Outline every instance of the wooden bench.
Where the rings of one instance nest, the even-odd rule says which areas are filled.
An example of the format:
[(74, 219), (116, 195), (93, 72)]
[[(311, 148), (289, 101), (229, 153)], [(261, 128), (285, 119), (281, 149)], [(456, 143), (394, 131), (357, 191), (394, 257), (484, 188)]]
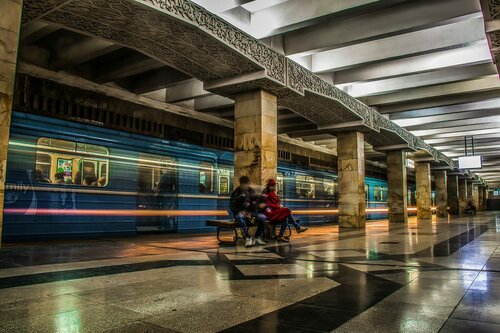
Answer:
[[(242, 239), (245, 237), (242, 235), (240, 236), (241, 232), (238, 223), (232, 220), (206, 220), (206, 226), (211, 226), (217, 228), (217, 239), (220, 245), (237, 245), (238, 239)], [(276, 235), (276, 229), (281, 225), (268, 222), (266, 223), (265, 237), (269, 239), (273, 239)], [(222, 230), (233, 230), (234, 234), (232, 241), (221, 239), (220, 234)], [(290, 225), (288, 225), (285, 232), (285, 236), (290, 237), (292, 233)], [(251, 226), (248, 228), (255, 228), (255, 226)], [(300, 223), (299, 219), (296, 220)]]
[[(207, 220), (206, 222), (206, 226), (218, 227), (217, 228), (217, 241), (218, 239), (220, 245), (236, 245), (239, 237), (237, 230), (239, 227), (238, 223), (232, 220)], [(232, 241), (230, 241), (224, 240), (220, 238), (220, 231), (225, 229), (227, 230), (231, 230), (234, 232), (234, 236)]]

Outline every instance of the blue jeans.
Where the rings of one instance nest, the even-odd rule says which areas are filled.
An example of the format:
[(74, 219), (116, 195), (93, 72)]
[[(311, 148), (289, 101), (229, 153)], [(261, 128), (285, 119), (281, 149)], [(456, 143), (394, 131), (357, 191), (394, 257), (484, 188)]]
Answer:
[[(248, 226), (250, 222), (246, 215), (241, 212), (239, 212), (234, 216), (235, 220), (240, 226), (243, 232), (245, 238), (250, 238), (250, 235), (248, 231)], [(262, 237), (264, 230), (265, 226), (266, 216), (262, 214), (257, 214), (256, 218), (257, 228), (255, 235), (255, 237), (259, 238)]]
[(296, 230), (300, 229), (300, 226), (294, 218), (293, 215), (290, 214), (289, 216), (282, 221), (280, 229), (279, 236), (277, 237), (283, 237), (283, 236), (288, 224), (292, 224), (295, 228)]

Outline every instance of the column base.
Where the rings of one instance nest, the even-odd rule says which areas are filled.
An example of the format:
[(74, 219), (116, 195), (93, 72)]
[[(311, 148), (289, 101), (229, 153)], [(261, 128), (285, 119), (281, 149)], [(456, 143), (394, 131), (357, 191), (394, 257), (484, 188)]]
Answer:
[(339, 216), (339, 227), (342, 228), (364, 228), (366, 224), (366, 220), (365, 220), (364, 216)]
[(408, 217), (406, 214), (400, 213), (393, 214), (389, 213), (388, 216), (388, 220), (389, 222), (400, 223), (404, 223), (408, 222)]

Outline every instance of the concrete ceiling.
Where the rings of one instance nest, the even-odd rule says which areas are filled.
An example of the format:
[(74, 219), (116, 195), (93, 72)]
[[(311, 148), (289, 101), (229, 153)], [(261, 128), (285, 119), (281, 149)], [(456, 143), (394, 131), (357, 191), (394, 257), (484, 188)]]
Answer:
[[(454, 159), (464, 154), (464, 136), (474, 136), (475, 152), (484, 156), (484, 168), (474, 172), (490, 182), (500, 182), (500, 85), (497, 69), (492, 60), (492, 33), (500, 27), (497, 17), (488, 11), (484, 16), (478, 0), (217, 0), (193, 0), (195, 2), (319, 75), (325, 80), (366, 103)], [(20, 56), (21, 70), (28, 65), (30, 74), (43, 76), (68, 75), (67, 81), (73, 81), (72, 76), (85, 79), (96, 84), (116, 88), (170, 105), (191, 110), (196, 114), (228, 121), (233, 119), (233, 100), (205, 91), (202, 82), (139, 52), (92, 36), (82, 34), (43, 20), (34, 20), (23, 25)], [(316, 124), (282, 107), (279, 111), (279, 134), (336, 151), (336, 137), (326, 130), (318, 130)], [(383, 163), (385, 154), (375, 151), (367, 144), (366, 158)]]
[[(464, 155), (464, 137), (474, 138), (475, 155), (483, 155), (483, 170), (472, 170), (490, 183), (500, 183), (500, 81), (492, 53), (495, 49), (495, 32), (499, 30), (498, 4), (493, 1), (467, 0), (413, 0), (409, 1), (347, 0), (343, 1), (319, 0), (310, 1), (296, 0), (257, 1), (233, 0), (193, 0), (202, 6), (299, 63), (368, 105), (454, 159)], [(326, 134), (315, 134), (290, 122), (290, 136), (334, 148), (336, 139)]]

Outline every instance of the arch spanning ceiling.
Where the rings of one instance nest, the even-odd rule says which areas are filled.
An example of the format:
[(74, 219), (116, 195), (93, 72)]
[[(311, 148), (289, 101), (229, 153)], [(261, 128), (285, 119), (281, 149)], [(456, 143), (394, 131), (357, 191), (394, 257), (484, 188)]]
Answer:
[[(294, 111), (280, 114), (280, 121), (285, 124), (297, 114), (310, 123), (302, 125), (294, 123), (287, 127), (283, 125), (282, 134), (299, 133), (304, 137), (355, 129), (365, 132), (367, 142), (377, 149), (406, 148), (413, 151), (425, 151), (438, 163), (444, 163), (451, 169), (456, 169), (456, 162), (361, 101), (350, 96), (349, 89), (340, 89), (332, 84), (335, 80), (323, 74), (317, 75), (307, 68), (315, 69), (308, 60), (312, 54), (340, 49), (318, 45), (310, 50), (293, 50), (295, 62), (282, 52), (266, 45), (250, 35), (229, 24), (218, 16), (191, 2), (182, 0), (49, 0), (45, 1), (25, 0), (24, 27), (31, 27), (37, 24), (48, 24), (88, 36), (101, 38), (102, 43), (110, 43), (128, 47), (176, 71), (181, 76), (186, 75), (196, 80), (184, 80), (180, 83), (190, 88), (177, 95), (166, 94), (171, 100), (180, 103), (198, 95), (197, 102), (209, 111), (218, 103), (228, 103), (234, 94), (248, 89), (261, 88), (271, 91), (279, 97), (279, 108)], [(354, 8), (329, 8), (336, 2), (319, 0), (324, 5), (320, 10), (350, 11), (349, 19), (353, 19), (354, 15), (366, 15), (365, 10), (385, 10), (388, 3), (398, 5), (409, 1), (380, 1), (356, 0)], [(284, 34), (288, 32), (306, 33), (324, 19), (316, 21), (321, 15), (313, 10), (310, 17), (284, 19), (285, 26), (276, 28), (270, 33)], [(291, 3), (300, 6), (301, 1), (269, 1), (265, 3), (260, 1), (242, 1), (226, 10), (236, 11), (243, 7), (253, 11), (268, 10), (274, 6), (285, 6)], [(356, 64), (344, 64), (340, 79), (347, 83), (351, 82), (346, 72), (352, 70)], [(462, 38), (473, 40), (477, 34), (475, 30)], [(357, 62), (373, 62), (377, 59), (358, 59)], [(133, 80), (123, 83), (137, 89)], [(116, 81), (106, 77), (99, 77), (102, 82)], [(219, 4), (225, 9), (229, 1), (222, 0)], [(354, 23), (344, 23), (346, 32)], [(394, 59), (400, 59), (405, 52), (401, 51)], [(341, 44), (345, 47), (354, 42), (345, 41)], [(470, 21), (476, 19), (471, 8)], [(358, 73), (350, 73), (350, 77), (363, 76)], [(371, 37), (364, 36), (363, 40), (368, 43)], [(377, 91), (377, 86), (364, 88)], [(438, 31), (449, 32), (446, 27)], [(472, 48), (478, 43), (469, 43)], [(155, 64), (150, 64), (153, 72)]]

